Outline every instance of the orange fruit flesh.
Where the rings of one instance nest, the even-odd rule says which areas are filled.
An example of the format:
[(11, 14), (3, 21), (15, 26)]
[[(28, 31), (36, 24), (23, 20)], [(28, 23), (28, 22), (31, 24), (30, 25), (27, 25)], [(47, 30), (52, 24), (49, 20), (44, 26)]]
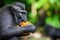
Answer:
[(21, 27), (30, 25), (32, 24), (28, 21), (26, 22), (21, 22), (20, 25), (23, 26)]
[[(26, 22), (22, 22), (20, 23), (21, 27), (24, 27), (27, 26), (32, 24), (28, 21)], [(25, 33), (22, 35), (26, 35), (31, 33)]]

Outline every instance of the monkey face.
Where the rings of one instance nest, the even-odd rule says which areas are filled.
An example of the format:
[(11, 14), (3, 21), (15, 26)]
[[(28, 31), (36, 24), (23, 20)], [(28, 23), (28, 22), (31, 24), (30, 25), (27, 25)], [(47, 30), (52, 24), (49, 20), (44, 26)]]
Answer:
[(27, 21), (27, 12), (28, 11), (24, 10), (19, 9), (21, 10), (17, 10), (13, 9), (15, 10), (15, 14), (18, 22), (19, 23), (23, 21)]
[(17, 16), (18, 21), (17, 19), (18, 23), (19, 23), (23, 21), (27, 21), (27, 12), (24, 8), (24, 10), (20, 9), (16, 10), (17, 9), (14, 9)]
[(25, 5), (21, 3), (14, 3), (16, 4), (12, 5), (12, 9), (15, 9), (13, 10), (16, 15), (17, 15), (17, 20), (19, 24), (21, 21), (27, 21), (27, 11), (25, 9)]
[(27, 14), (26, 10), (20, 10), (18, 14), (18, 19), (22, 21), (27, 21)]

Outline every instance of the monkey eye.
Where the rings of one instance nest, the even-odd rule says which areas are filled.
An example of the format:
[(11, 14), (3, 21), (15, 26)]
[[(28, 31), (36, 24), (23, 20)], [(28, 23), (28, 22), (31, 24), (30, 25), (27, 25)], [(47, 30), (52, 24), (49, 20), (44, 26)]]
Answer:
[(17, 11), (23, 14), (27, 14), (27, 11), (25, 10), (19, 10)]
[(27, 11), (25, 10), (20, 10), (22, 9), (16, 10), (16, 9), (14, 10), (18, 13), (27, 14)]

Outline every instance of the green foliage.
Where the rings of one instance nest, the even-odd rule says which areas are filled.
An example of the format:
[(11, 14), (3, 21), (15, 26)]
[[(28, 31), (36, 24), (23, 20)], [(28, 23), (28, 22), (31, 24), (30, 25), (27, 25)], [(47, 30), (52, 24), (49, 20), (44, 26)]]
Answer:
[(25, 0), (5, 0), (3, 1), (5, 5), (7, 4), (11, 4), (15, 2), (25, 2)]
[(37, 15), (38, 14), (30, 13), (29, 12), (28, 19), (31, 23), (36, 24), (38, 20)]
[(7, 5), (5, 4), (10, 4), (14, 2), (13, 0), (4, 0), (4, 4)]
[(26, 1), (27, 4), (31, 4), (37, 0), (26, 0)]

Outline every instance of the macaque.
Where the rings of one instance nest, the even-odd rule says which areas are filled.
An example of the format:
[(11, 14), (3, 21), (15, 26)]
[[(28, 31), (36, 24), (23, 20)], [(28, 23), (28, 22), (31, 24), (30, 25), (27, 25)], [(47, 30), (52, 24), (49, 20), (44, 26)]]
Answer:
[[(9, 5), (3, 6), (5, 7), (0, 8), (0, 40), (19, 40), (18, 36), (19, 37), (23, 35), (23, 33), (27, 32), (26, 33), (28, 32), (29, 34), (31, 31), (31, 33), (35, 32), (36, 28), (34, 25), (28, 24), (30, 25), (21, 26), (20, 23), (23, 22), (27, 22), (27, 13), (25, 9), (25, 5), (22, 3), (16, 2), (16, 3)], [(17, 26), (18, 25), (20, 26)]]

